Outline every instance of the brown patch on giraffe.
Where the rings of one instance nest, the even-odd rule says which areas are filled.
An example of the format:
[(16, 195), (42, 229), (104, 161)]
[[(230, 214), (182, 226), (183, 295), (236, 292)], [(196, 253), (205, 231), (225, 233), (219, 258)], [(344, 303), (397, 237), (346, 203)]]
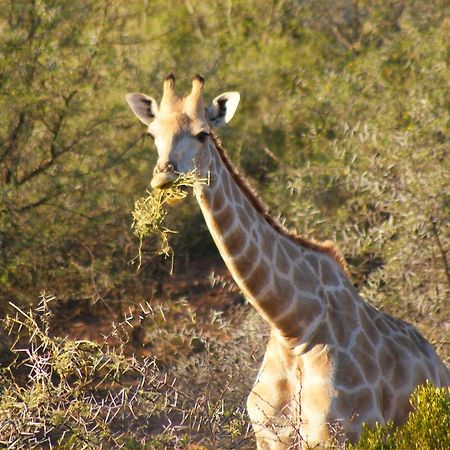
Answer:
[(395, 362), (395, 358), (391, 351), (390, 350), (386, 345), (383, 345), (379, 353), (378, 358), (379, 364), (382, 369), (383, 373), (385, 376), (389, 376), (393, 370), (393, 369)]
[(359, 297), (358, 293), (356, 289), (352, 283), (351, 280), (345, 277), (344, 276), (341, 280), (341, 281), (346, 289), (354, 296), (358, 296)]
[(232, 183), (232, 180), (228, 173), (226, 175), (222, 177), (222, 183), (221, 183), (226, 200), (227, 199), (231, 198), (231, 188), (230, 184)]
[(378, 380), (380, 372), (380, 368), (379, 368), (377, 363), (370, 353), (365, 353), (362, 349), (356, 348), (352, 350), (354, 358), (358, 361), (360, 367), (363, 372), (366, 379), (369, 383), (373, 383)]
[(274, 235), (273, 237), (263, 241), (261, 246), (261, 250), (264, 255), (269, 259), (272, 261), (274, 257), (277, 241)]
[(283, 274), (288, 274), (290, 269), (290, 266), (289, 261), (281, 245), (279, 242), (276, 248), (276, 260), (275, 258), (276, 265), (276, 269)]
[(218, 137), (213, 133), (211, 133), (212, 140), (219, 155), (228, 171), (242, 192), (252, 205), (262, 216), (269, 225), (282, 235), (290, 239), (303, 247), (327, 254), (332, 257), (343, 270), (348, 274), (345, 262), (334, 243), (330, 241), (318, 242), (312, 239), (308, 239), (294, 232), (289, 231), (270, 215), (268, 208), (262, 201), (251, 187), (247, 180), (240, 174), (231, 162)]
[(354, 404), (356, 408), (356, 412), (361, 411), (361, 416), (364, 411), (369, 411), (373, 408), (374, 404), (374, 397), (372, 391), (368, 388), (364, 388), (354, 394)]
[(284, 310), (289, 307), (290, 302), (284, 300), (279, 298), (278, 294), (276, 294), (272, 291), (270, 291), (262, 296), (258, 297), (258, 302), (260, 307), (267, 316), (272, 317), (280, 316), (280, 312)]
[(257, 259), (259, 255), (259, 252), (255, 244), (251, 242), (246, 250), (239, 258), (235, 259), (235, 264), (242, 278), (247, 278), (250, 274), (257, 263)]
[(366, 334), (371, 342), (376, 346), (380, 340), (380, 335), (379, 331), (367, 313), (367, 309), (365, 304), (361, 304), (359, 310), (360, 323)]
[(386, 325), (384, 315), (381, 315), (375, 319), (374, 322), (374, 323), (382, 334), (386, 336), (390, 336), (391, 332), (390, 328)]
[(312, 267), (315, 273), (319, 274), (319, 269), (320, 271), (319, 264), (319, 260), (315, 254), (313, 253), (308, 252), (306, 253), (305, 254), (305, 258)]
[(246, 240), (246, 236), (242, 229), (239, 226), (234, 230), (226, 237), (227, 247), (228, 251), (232, 256), (240, 253), (245, 246)]
[(221, 211), (224, 206), (225, 206), (226, 202), (226, 200), (222, 190), (219, 189), (215, 191), (212, 204), (212, 209), (215, 211)]
[(348, 354), (340, 351), (337, 356), (336, 359), (335, 382), (339, 385), (347, 387), (354, 387), (359, 385), (364, 382), (364, 378), (361, 370), (356, 363), (352, 360)]
[(274, 274), (274, 279), (275, 291), (277, 292), (277, 296), (281, 299), (291, 302), (293, 301), (295, 290), (293, 286), (289, 281), (285, 279), (280, 277), (278, 274)]
[(246, 280), (246, 286), (253, 297), (257, 297), (259, 293), (262, 289), (268, 282), (270, 276), (270, 272), (269, 267), (264, 261), (260, 261), (255, 269)]
[(393, 356), (394, 362), (392, 369), (391, 381), (391, 385), (395, 388), (399, 389), (409, 382), (409, 368), (404, 358), (405, 354), (402, 348), (397, 345), (394, 339), (386, 338), (386, 344), (390, 351)]
[(358, 348), (364, 352), (370, 355), (374, 355), (375, 353), (375, 348), (366, 335), (362, 332), (360, 332), (355, 340), (354, 347), (353, 346), (354, 349)]
[(308, 326), (316, 317), (322, 313), (322, 307), (318, 301), (308, 300), (303, 299), (302, 302), (302, 306), (296, 306), (291, 314), (275, 322), (277, 326), (280, 330), (284, 337), (290, 338), (291, 337), (296, 337), (301, 338)]
[[(346, 420), (352, 419), (356, 414), (358, 417), (364, 416), (364, 413), (369, 411), (373, 408), (374, 402), (373, 392), (368, 388), (363, 388), (360, 390), (355, 392), (355, 391), (350, 392), (340, 391), (336, 399), (336, 411), (339, 419)], [(348, 438), (348, 433), (346, 433), (346, 437)]]
[(415, 355), (417, 354), (417, 350), (413, 342), (409, 339), (408, 339), (403, 335), (396, 335), (395, 338), (396, 342), (407, 352), (411, 355)]
[(393, 393), (389, 385), (385, 381), (381, 381), (378, 389), (379, 393), (379, 398), (380, 408), (382, 412), (383, 416), (386, 420), (391, 418), (394, 406), (393, 401)]
[(236, 183), (231, 183), (232, 198), (233, 198), (235, 204), (239, 205), (243, 204), (241, 203), (242, 195)]
[(358, 348), (354, 348), (356, 349), (352, 349), (353, 355), (358, 362), (365, 376), (365, 379), (371, 383), (373, 383), (377, 381), (379, 377), (380, 370), (378, 365), (374, 358), (373, 358), (371, 354), (366, 353)]
[(225, 208), (220, 212), (214, 215), (213, 217), (216, 222), (220, 228), (221, 232), (224, 233), (231, 227), (234, 222), (234, 214), (231, 208), (227, 207), (228, 208)]
[(408, 331), (411, 338), (421, 353), (424, 353), (428, 355), (429, 344), (427, 340), (413, 327), (410, 327)]
[(350, 343), (353, 332), (359, 325), (356, 319), (355, 315), (349, 314), (341, 308), (338, 301), (331, 292), (326, 292), (326, 296), (328, 300), (328, 304), (327, 319), (329, 323), (337, 342), (341, 348), (346, 348)]
[(237, 207), (237, 213), (239, 216), (241, 224), (245, 230), (249, 230), (251, 228), (252, 222), (245, 208), (241, 207)]
[(293, 261), (298, 258), (301, 253), (301, 248), (300, 248), (293, 243), (288, 239), (283, 239), (282, 241), (287, 254), (291, 261)]
[(330, 326), (337, 341), (341, 348), (346, 348), (350, 343), (354, 331), (358, 328), (359, 324), (357, 320), (357, 316), (349, 311), (342, 307), (341, 300), (332, 292), (326, 292), (325, 296), (328, 302), (327, 319), (330, 324)]
[(314, 292), (318, 284), (318, 280), (314, 274), (306, 263), (302, 261), (295, 266), (293, 275), (294, 279), (295, 285), (302, 290), (310, 292)]
[[(335, 401), (335, 405), (336, 413), (337, 417), (341, 420), (346, 421), (352, 417), (354, 410), (354, 405), (355, 407), (354, 400), (352, 392), (339, 391)], [(346, 433), (346, 434), (348, 438), (348, 433)]]
[(346, 321), (344, 316), (337, 315), (330, 312), (328, 316), (332, 326), (333, 332), (336, 339), (340, 347), (345, 349), (349, 346), (352, 334), (351, 329), (345, 329), (344, 324)]
[(320, 264), (320, 268), (321, 280), (325, 285), (332, 286), (339, 286), (340, 284), (339, 277), (337, 276), (336, 269), (330, 262), (325, 259), (321, 259)]
[(390, 314), (385, 314), (385, 322), (388, 327), (394, 332), (397, 332), (404, 329), (404, 323), (400, 319), (396, 319), (389, 315)]
[(427, 375), (425, 370), (423, 369), (421, 365), (417, 364), (414, 366), (414, 370), (412, 370), (412, 385), (417, 386), (425, 384), (425, 383), (427, 379), (431, 381), (429, 376)]
[(356, 305), (355, 301), (351, 296), (348, 290), (346, 289), (339, 291), (339, 292), (337, 296), (338, 301), (342, 309), (344, 309), (347, 314), (356, 315)]
[(409, 413), (413, 410), (413, 408), (409, 401), (409, 393), (404, 395), (398, 396), (394, 399), (395, 401), (393, 411), (391, 418), (395, 426), (401, 425), (405, 422), (407, 418)]

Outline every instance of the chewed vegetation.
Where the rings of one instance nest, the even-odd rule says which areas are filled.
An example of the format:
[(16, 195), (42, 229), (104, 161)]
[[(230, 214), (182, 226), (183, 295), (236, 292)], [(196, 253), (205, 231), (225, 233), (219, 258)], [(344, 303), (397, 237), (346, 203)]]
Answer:
[(168, 212), (167, 206), (184, 199), (188, 194), (188, 188), (192, 188), (195, 182), (205, 183), (208, 181), (198, 177), (195, 171), (184, 174), (179, 174), (176, 180), (167, 187), (163, 189), (151, 190), (147, 191), (147, 196), (139, 199), (135, 203), (135, 207), (132, 216), (133, 220), (132, 225), (133, 232), (139, 241), (138, 255), (139, 267), (141, 266), (142, 258), (142, 250), (143, 242), (145, 237), (156, 237), (159, 242), (159, 248), (155, 254), (173, 257), (173, 250), (169, 243), (169, 235), (177, 232), (166, 227), (164, 222)]
[[(355, 286), (372, 305), (415, 324), (450, 367), (449, 165), (450, 129), (448, 46), (449, 2), (306, 0), (207, 2), (199, 0), (132, 2), (121, 0), (50, 1), (4, 0), (0, 9), (0, 350), (0, 447), (10, 449), (187, 449), (192, 450), (255, 449), (245, 405), (269, 332), (236, 288), (222, 264), (192, 195), (187, 195), (173, 208), (165, 208), (170, 199), (185, 196), (194, 178), (180, 179), (176, 189), (145, 194), (157, 156), (153, 145), (127, 107), (123, 94), (143, 91), (159, 100), (164, 77), (173, 70), (177, 77), (177, 91), (186, 93), (196, 72), (205, 77), (205, 102), (228, 90), (241, 92), (240, 108), (229, 127), (218, 131), (231, 159), (284, 224), (318, 240), (334, 239), (345, 257)], [(425, 385), (412, 396), (414, 411), (406, 425), (396, 430), (390, 424), (366, 431), (356, 449), (449, 449), (448, 391)], [(337, 428), (335, 448), (350, 447), (340, 442)]]

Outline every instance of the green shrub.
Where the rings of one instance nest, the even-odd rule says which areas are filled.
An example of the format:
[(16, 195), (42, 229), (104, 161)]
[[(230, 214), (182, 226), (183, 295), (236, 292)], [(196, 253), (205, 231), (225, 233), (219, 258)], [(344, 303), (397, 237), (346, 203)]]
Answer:
[(349, 446), (350, 449), (365, 450), (444, 450), (450, 448), (450, 387), (436, 388), (430, 384), (417, 387), (411, 397), (411, 403), (415, 409), (409, 415), (405, 424), (395, 429), (391, 421), (383, 426), (379, 425), (374, 429), (365, 428), (360, 440), (356, 446)]

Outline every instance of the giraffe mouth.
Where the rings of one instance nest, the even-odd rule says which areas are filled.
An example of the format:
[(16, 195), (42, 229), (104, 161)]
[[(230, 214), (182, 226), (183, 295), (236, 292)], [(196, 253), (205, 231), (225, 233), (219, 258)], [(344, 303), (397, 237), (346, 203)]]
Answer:
[(152, 179), (150, 184), (153, 189), (161, 189), (170, 187), (171, 184), (176, 180), (177, 180), (178, 176), (176, 173), (172, 172), (162, 172), (154, 175)]

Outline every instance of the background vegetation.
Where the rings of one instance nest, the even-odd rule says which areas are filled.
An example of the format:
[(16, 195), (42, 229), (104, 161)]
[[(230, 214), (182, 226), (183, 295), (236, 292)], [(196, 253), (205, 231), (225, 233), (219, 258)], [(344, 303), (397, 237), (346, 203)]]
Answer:
[[(306, 235), (336, 239), (350, 266), (354, 283), (372, 304), (416, 324), (446, 361), (450, 362), (450, 280), (448, 210), (450, 48), (448, 38), (450, 7), (448, 1), (284, 0), (206, 2), (191, 0), (125, 2), (121, 0), (0, 0), (0, 311), (17, 347), (28, 351), (8, 354), (10, 343), (4, 334), (3, 365), (17, 357), (14, 370), (3, 374), (12, 392), (0, 409), (0, 424), (12, 406), (23, 409), (28, 403), (13, 396), (46, 385), (47, 398), (62, 399), (55, 407), (30, 409), (59, 419), (37, 429), (33, 436), (75, 449), (93, 429), (104, 431), (97, 441), (83, 441), (86, 449), (115, 444), (136, 448), (174, 447), (252, 448), (251, 433), (247, 430), (243, 399), (251, 384), (266, 332), (257, 318), (234, 289), (222, 266), (197, 208), (188, 198), (169, 218), (179, 233), (172, 241), (175, 249), (175, 277), (169, 277), (170, 263), (156, 256), (154, 241), (147, 241), (141, 271), (136, 271), (137, 242), (130, 230), (133, 202), (145, 193), (155, 159), (154, 147), (124, 103), (124, 92), (142, 91), (159, 98), (163, 77), (170, 71), (176, 72), (179, 91), (187, 90), (194, 73), (206, 77), (206, 95), (210, 98), (226, 90), (240, 90), (242, 99), (238, 114), (220, 135), (234, 162), (244, 171), (275, 213)], [(151, 409), (147, 397), (115, 422), (93, 404), (140, 385), (144, 372), (159, 398)], [(41, 359), (59, 352), (88, 362), (82, 367), (55, 368), (35, 386), (35, 372), (23, 375), (32, 354), (49, 370)], [(42, 304), (35, 323), (10, 328), (16, 313), (22, 322), (38, 307), (43, 290), (55, 297), (45, 308), (48, 339), (27, 329), (42, 325)], [(65, 422), (56, 412), (67, 400), (65, 389), (80, 391), (73, 415), (79, 422)], [(15, 448), (28, 448), (25, 442), (0, 425), (0, 440)], [(168, 391), (189, 395), (175, 412), (162, 400)], [(134, 328), (116, 336), (111, 320), (121, 323), (129, 319)], [(96, 371), (101, 359), (117, 377), (113, 380)], [(121, 365), (132, 352), (139, 355), (125, 371)], [(192, 422), (182, 422), (183, 411), (191, 411)], [(99, 422), (89, 422), (93, 410)]]

